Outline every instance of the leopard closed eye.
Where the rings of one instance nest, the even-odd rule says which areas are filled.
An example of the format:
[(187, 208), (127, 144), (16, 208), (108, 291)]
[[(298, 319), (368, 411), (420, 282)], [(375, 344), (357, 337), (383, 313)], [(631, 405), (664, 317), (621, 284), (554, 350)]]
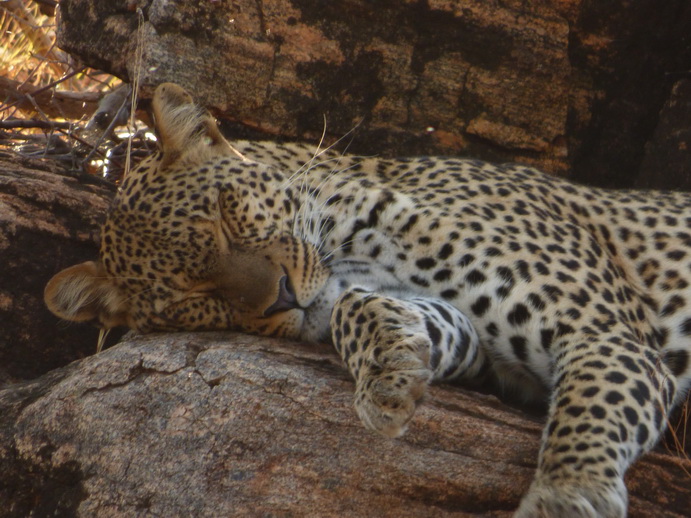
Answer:
[(105, 329), (121, 324), (140, 331), (232, 329), (263, 335), (332, 342), (355, 380), (355, 408), (365, 426), (392, 438), (404, 433), (429, 383), (436, 380), (481, 380), (513, 391), (526, 401), (548, 401), (549, 410), (534, 481), (515, 516), (620, 518), (627, 513), (627, 492), (622, 478), (632, 462), (656, 443), (671, 408), (685, 397), (691, 383), (691, 317), (686, 307), (691, 295), (691, 195), (680, 193), (612, 191), (579, 186), (520, 165), (495, 165), (473, 160), (430, 157), (391, 159), (359, 158), (326, 151), (317, 155), (306, 145), (225, 141), (210, 115), (176, 84), (159, 85), (152, 101), (161, 149), (127, 176), (103, 226), (99, 258), (59, 272), (45, 288), (45, 303), (60, 318), (95, 323)]

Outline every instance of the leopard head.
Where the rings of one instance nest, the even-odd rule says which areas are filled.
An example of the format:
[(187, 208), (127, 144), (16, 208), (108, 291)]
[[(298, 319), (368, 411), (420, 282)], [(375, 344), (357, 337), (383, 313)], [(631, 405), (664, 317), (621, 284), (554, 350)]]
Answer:
[(156, 89), (151, 106), (160, 150), (131, 171), (123, 183), (103, 225), (99, 259), (72, 266), (56, 274), (45, 287), (45, 302), (52, 312), (63, 319), (80, 322), (90, 321), (104, 329), (123, 325), (139, 331), (234, 329), (263, 335), (299, 337), (305, 313), (329, 277), (316, 248), (293, 233), (298, 203), (284, 172), (241, 156), (221, 135), (212, 116), (193, 102), (191, 95), (175, 84), (163, 84)]

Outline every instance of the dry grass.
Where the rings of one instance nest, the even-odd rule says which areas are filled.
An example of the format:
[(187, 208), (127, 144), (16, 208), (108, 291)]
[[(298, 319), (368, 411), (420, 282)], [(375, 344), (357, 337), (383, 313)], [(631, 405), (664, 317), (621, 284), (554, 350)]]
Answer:
[[(83, 66), (56, 46), (55, 7), (57, 1), (8, 0), (0, 3), (0, 147), (25, 156), (47, 158), (64, 161), (73, 169), (98, 176), (120, 169), (126, 158), (123, 154), (122, 140), (110, 127), (94, 128), (92, 123), (87, 129), (88, 120), (97, 108), (99, 99), (122, 84), (116, 77)], [(142, 155), (148, 152), (149, 145), (143, 136), (139, 134), (134, 145), (135, 154)], [(121, 173), (117, 172), (112, 177), (116, 182)]]
[(46, 14), (41, 11), (41, 7), (49, 9), (54, 2), (37, 2), (26, 0), (10, 0), (0, 3), (0, 76), (11, 79), (24, 86), (45, 87), (74, 92), (102, 92), (114, 86), (120, 82), (113, 76), (84, 68), (68, 55), (55, 46), (56, 35), (55, 18), (50, 11)]
[(2, 44), (0, 51), (0, 74), (5, 77), (11, 77), (20, 82), (31, 82), (35, 84), (45, 84), (54, 80), (64, 74), (67, 57), (55, 47), (55, 31), (54, 18), (40, 12), (38, 4), (19, 0), (10, 0), (1, 4), (0, 11), (0, 37)]

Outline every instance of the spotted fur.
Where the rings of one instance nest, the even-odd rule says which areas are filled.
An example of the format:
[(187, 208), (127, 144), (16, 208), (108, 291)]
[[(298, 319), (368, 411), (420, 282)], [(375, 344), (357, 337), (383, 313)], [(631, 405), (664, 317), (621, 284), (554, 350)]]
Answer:
[(453, 379), (490, 383), (527, 401), (549, 401), (549, 411), (535, 480), (515, 516), (620, 518), (626, 514), (627, 495), (622, 476), (630, 464), (657, 441), (672, 405), (684, 398), (691, 383), (691, 286), (691, 196), (684, 193), (609, 191), (575, 185), (521, 165), (495, 165), (473, 160), (430, 157), (393, 159), (346, 157), (300, 145), (240, 142), (231, 146), (221, 137), (209, 115), (197, 109), (181, 88), (168, 84), (157, 89), (153, 104), (163, 149), (126, 179), (104, 225), (100, 259), (59, 272), (46, 288), (46, 302), (55, 313), (70, 320), (93, 321), (104, 328), (123, 324), (142, 331), (188, 329), (238, 329), (253, 333), (332, 342), (356, 381), (355, 407), (363, 423), (388, 437), (403, 433), (430, 381)]

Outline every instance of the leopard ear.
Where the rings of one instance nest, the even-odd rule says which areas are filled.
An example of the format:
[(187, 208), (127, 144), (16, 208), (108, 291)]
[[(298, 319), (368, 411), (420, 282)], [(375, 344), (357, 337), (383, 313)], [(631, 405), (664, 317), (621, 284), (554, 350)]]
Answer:
[(226, 140), (220, 132), (215, 120), (210, 113), (196, 104), (191, 95), (178, 85), (171, 83), (163, 83), (157, 87), (154, 93), (152, 104), (154, 119), (163, 154), (161, 167), (165, 167), (179, 160), (188, 160), (201, 161), (216, 155), (234, 153), (240, 158), (245, 159)]
[(44, 293), (44, 300), (49, 310), (57, 316), (64, 319), (77, 322), (98, 321), (101, 327), (109, 328), (121, 325), (127, 325), (127, 306), (125, 298), (112, 280), (106, 273), (100, 262), (89, 261), (65, 269), (54, 276), (47, 284)]

